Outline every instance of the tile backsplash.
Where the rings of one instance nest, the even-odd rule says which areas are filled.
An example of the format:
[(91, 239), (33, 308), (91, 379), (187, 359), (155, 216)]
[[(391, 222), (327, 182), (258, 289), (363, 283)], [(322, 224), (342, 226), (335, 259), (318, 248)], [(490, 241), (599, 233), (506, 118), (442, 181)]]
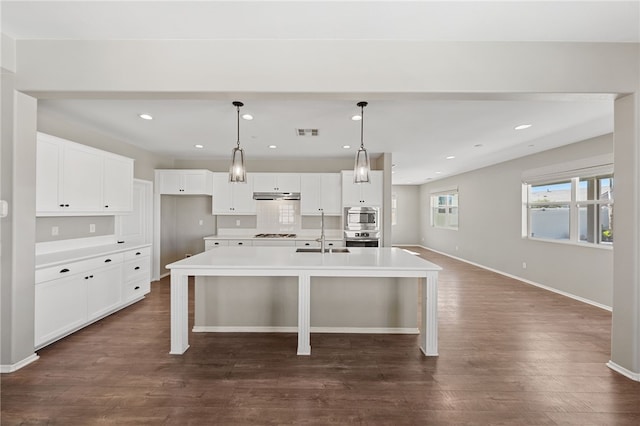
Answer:
[(260, 232), (269, 233), (298, 233), (301, 228), (300, 201), (273, 200), (275, 201), (259, 201), (257, 204), (257, 220), (256, 227)]

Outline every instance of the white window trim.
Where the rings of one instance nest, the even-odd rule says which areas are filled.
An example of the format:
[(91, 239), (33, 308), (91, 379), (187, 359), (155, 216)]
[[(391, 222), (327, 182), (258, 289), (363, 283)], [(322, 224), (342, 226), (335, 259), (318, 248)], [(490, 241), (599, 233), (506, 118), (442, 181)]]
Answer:
[[(602, 204), (594, 200), (577, 201), (579, 179), (610, 175), (614, 175), (613, 154), (606, 154), (598, 156), (562, 163), (540, 168), (527, 170), (522, 173), (522, 237), (534, 241), (546, 242), (569, 245), (574, 245), (587, 248), (594, 248), (612, 250), (613, 244), (594, 243), (579, 241), (579, 210), (578, 206), (590, 204)], [(529, 185), (539, 185), (558, 183), (564, 181), (571, 181), (572, 189), (570, 202), (559, 202), (555, 204), (570, 204), (570, 227), (568, 240), (559, 240), (535, 237), (531, 237), (529, 232), (531, 221), (528, 198), (529, 190)]]
[(442, 195), (456, 195), (459, 197), (458, 185), (453, 187), (436, 189), (430, 191), (429, 201), (430, 223), (432, 228), (441, 229), (447, 230), (458, 231), (459, 227), (459, 203), (456, 207), (458, 208), (458, 225), (454, 227), (455, 226), (439, 226), (435, 224), (434, 216), (433, 212), (434, 208), (433, 203), (433, 198)]

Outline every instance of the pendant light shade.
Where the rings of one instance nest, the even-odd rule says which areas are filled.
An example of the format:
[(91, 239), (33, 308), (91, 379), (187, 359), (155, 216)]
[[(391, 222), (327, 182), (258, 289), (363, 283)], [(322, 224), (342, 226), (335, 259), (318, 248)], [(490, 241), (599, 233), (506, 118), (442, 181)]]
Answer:
[(240, 125), (240, 109), (244, 104), (238, 101), (234, 101), (233, 104), (237, 110), (237, 146), (232, 149), (232, 159), (229, 174), (229, 182), (245, 183), (247, 182), (246, 175), (246, 170), (244, 158), (244, 152), (240, 145), (239, 131)]
[(358, 103), (357, 106), (361, 108), (361, 118), (360, 122), (361, 126), (361, 140), (360, 147), (356, 155), (354, 169), (354, 183), (370, 183), (370, 179), (369, 175), (370, 169), (370, 163), (368, 155), (363, 143), (364, 107), (368, 105), (368, 103), (363, 101)]

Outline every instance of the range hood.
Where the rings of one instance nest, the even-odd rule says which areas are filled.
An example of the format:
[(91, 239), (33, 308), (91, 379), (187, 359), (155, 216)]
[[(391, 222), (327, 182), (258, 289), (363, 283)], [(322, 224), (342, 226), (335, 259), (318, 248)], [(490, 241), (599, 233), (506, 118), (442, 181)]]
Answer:
[(253, 192), (253, 200), (300, 200), (300, 192)]

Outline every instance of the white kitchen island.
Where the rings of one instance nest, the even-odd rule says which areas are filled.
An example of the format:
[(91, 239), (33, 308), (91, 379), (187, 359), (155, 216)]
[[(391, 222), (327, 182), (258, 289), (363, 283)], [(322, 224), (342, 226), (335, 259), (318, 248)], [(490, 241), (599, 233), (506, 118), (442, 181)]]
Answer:
[(416, 278), (421, 288), (422, 302), (416, 297), (415, 304), (421, 307), (420, 335), (419, 346), (426, 356), (438, 356), (438, 333), (437, 310), (438, 276), (439, 266), (411, 254), (400, 248), (349, 248), (349, 253), (298, 253), (294, 247), (218, 247), (213, 249), (171, 264), (166, 267), (171, 270), (171, 354), (182, 355), (188, 348), (188, 277), (292, 277), (297, 280), (297, 309), (298, 355), (311, 355), (310, 337), (311, 329), (312, 279), (319, 278)]

